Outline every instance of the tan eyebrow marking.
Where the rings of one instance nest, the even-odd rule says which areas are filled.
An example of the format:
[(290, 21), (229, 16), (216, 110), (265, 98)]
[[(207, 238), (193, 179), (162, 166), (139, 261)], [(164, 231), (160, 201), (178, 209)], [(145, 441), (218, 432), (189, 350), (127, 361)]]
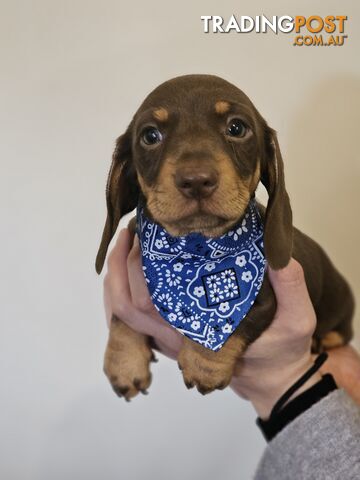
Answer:
[(230, 108), (230, 104), (226, 101), (219, 101), (215, 103), (215, 111), (219, 114), (223, 114), (227, 112)]
[(161, 107), (153, 111), (153, 114), (154, 118), (162, 122), (168, 121), (167, 120), (169, 115), (167, 110), (165, 108)]

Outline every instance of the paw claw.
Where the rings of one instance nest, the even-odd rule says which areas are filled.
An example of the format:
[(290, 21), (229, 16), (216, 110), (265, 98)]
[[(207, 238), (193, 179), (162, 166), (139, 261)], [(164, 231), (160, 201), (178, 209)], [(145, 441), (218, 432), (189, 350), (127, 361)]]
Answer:
[[(151, 373), (149, 369), (149, 360), (152, 352), (140, 352), (139, 355), (133, 355), (130, 362), (126, 351), (117, 352), (115, 353), (107, 350), (107, 354), (105, 356), (104, 371), (110, 382), (115, 393), (120, 397), (124, 397), (127, 402), (141, 392), (142, 394), (146, 395), (151, 382)], [(123, 362), (123, 357), (126, 358), (127, 362)]]
[(202, 394), (203, 395), (205, 395), (209, 393), (214, 390), (210, 387), (209, 389), (209, 387), (205, 387), (199, 384), (198, 383), (196, 387), (198, 391), (198, 392)]
[(194, 383), (193, 382), (184, 380), (184, 382), (187, 388), (190, 389), (194, 387)]
[(189, 389), (195, 386), (198, 392), (205, 395), (215, 390), (224, 390), (230, 383), (234, 368), (233, 362), (227, 361), (219, 362), (216, 357), (212, 358), (209, 358), (203, 355), (201, 351), (199, 352), (189, 347), (188, 350), (184, 350), (179, 353), (178, 366), (182, 373), (186, 387)]
[(126, 395), (126, 394), (129, 390), (129, 388), (127, 387), (113, 386), (113, 389), (118, 396), (120, 398)]

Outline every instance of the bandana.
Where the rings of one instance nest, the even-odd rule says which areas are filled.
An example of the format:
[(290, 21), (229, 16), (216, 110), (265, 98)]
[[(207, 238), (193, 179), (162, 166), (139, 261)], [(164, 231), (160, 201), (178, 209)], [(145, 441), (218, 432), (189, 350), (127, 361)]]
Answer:
[(249, 311), (262, 285), (266, 263), (263, 251), (263, 226), (255, 201), (251, 200), (244, 216), (230, 231), (218, 238), (207, 238), (198, 233), (191, 233), (186, 236), (173, 237), (162, 227), (145, 216), (143, 208), (138, 206), (137, 217), (137, 226), (141, 249), (144, 274), (153, 303), (163, 318), (181, 333), (196, 342), (214, 351), (219, 350)]

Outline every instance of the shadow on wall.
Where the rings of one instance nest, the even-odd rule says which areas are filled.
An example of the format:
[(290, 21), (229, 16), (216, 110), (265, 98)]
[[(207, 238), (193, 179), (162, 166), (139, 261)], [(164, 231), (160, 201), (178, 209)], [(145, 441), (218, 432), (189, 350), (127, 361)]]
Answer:
[[(310, 91), (293, 122), (289, 125), (288, 140), (285, 157), (287, 176), (287, 185), (292, 201), (295, 225), (314, 238), (325, 248), (329, 255), (351, 284), (356, 298), (360, 298), (360, 274), (357, 247), (360, 243), (360, 223), (358, 209), (360, 202), (360, 167), (358, 155), (358, 144), (360, 136), (360, 77), (343, 75), (327, 79)], [(360, 334), (360, 322), (357, 314), (356, 327), (358, 345)]]

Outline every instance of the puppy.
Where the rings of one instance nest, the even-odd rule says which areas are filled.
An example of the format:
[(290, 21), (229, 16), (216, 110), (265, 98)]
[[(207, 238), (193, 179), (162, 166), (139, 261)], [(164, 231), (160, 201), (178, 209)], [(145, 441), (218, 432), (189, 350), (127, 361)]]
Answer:
[[(264, 227), (264, 251), (266, 259), (271, 268), (280, 269), (286, 266), (292, 256), (302, 264), (310, 296), (317, 315), (317, 326), (314, 336), (314, 351), (346, 344), (352, 337), (351, 321), (354, 307), (352, 291), (319, 245), (292, 226), (292, 213), (284, 181), (284, 167), (275, 131), (269, 127), (247, 96), (235, 86), (217, 76), (203, 75), (185, 75), (165, 82), (149, 94), (136, 113), (125, 133), (117, 139), (106, 189), (107, 217), (96, 261), (96, 271), (101, 272), (109, 243), (114, 235), (121, 217), (135, 208), (140, 199), (145, 206), (147, 215), (164, 228), (173, 236), (183, 236), (196, 231), (207, 237), (220, 237), (242, 218), (261, 181), (269, 195), (266, 209), (258, 204)], [(185, 383), (189, 387), (195, 386), (202, 394), (226, 387), (230, 382), (237, 361), (249, 346), (270, 325), (276, 309), (274, 294), (266, 274), (262, 286), (251, 309), (219, 351), (214, 352), (185, 337), (178, 359)], [(119, 319), (113, 315), (105, 358), (104, 370), (115, 392), (128, 400), (148, 388), (151, 381), (149, 365), (153, 356), (151, 339), (134, 331)], [(134, 233), (135, 222), (131, 221), (129, 226)]]

